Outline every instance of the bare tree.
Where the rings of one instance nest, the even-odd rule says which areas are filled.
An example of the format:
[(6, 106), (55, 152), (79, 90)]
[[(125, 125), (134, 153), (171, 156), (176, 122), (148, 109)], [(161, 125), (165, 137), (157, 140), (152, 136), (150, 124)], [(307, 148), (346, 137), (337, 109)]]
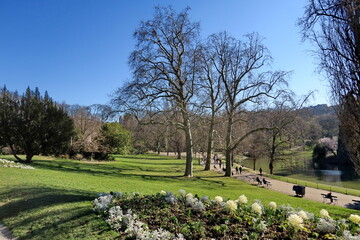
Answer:
[(274, 102), (274, 106), (267, 110), (265, 118), (266, 118), (268, 130), (266, 133), (268, 141), (267, 142), (268, 147), (267, 154), (269, 158), (269, 166), (270, 174), (273, 174), (274, 164), (277, 159), (277, 156), (281, 147), (285, 147), (285, 143), (287, 146), (290, 140), (291, 142), (291, 136), (296, 130), (295, 124), (298, 116), (299, 112), (312, 94), (310, 93), (302, 99), (295, 101), (291, 95), (282, 95), (280, 99)]
[(164, 104), (158, 104), (163, 100), (172, 101), (176, 104), (176, 108), (181, 112), (182, 120), (176, 123), (185, 132), (186, 150), (186, 163), (185, 176), (192, 176), (193, 172), (192, 160), (193, 150), (189, 105), (195, 90), (195, 75), (197, 64), (197, 40), (199, 33), (199, 24), (191, 22), (188, 15), (188, 8), (177, 14), (171, 7), (164, 8), (156, 7), (153, 19), (141, 23), (134, 35), (137, 42), (135, 48), (130, 57), (129, 63), (133, 71), (133, 76), (134, 80), (126, 85), (118, 91), (116, 102), (121, 102), (129, 105), (133, 103), (131, 107), (135, 107), (142, 110), (149, 108), (153, 111), (158, 109)]
[(207, 137), (207, 144), (206, 157), (205, 170), (210, 170), (211, 159), (214, 146), (214, 129), (216, 122), (216, 116), (219, 111), (223, 106), (225, 102), (225, 95), (222, 94), (221, 90), (222, 84), (219, 72), (216, 68), (216, 63), (214, 62), (218, 54), (217, 50), (213, 44), (213, 37), (209, 37), (208, 41), (204, 45), (202, 48), (201, 61), (200, 85), (202, 97), (204, 100), (201, 104), (205, 111), (209, 116), (207, 119), (208, 124)]
[(256, 101), (263, 97), (271, 97), (276, 98), (281, 91), (277, 87), (286, 83), (285, 79), (287, 72), (280, 71), (272, 72), (263, 70), (271, 62), (271, 58), (266, 48), (262, 43), (262, 39), (257, 33), (246, 35), (244, 41), (237, 40), (229, 36), (225, 31), (221, 33), (210, 36), (211, 46), (217, 54), (214, 57), (213, 63), (221, 82), (226, 101), (225, 105), (227, 121), (225, 144), (226, 168), (225, 176), (231, 176), (231, 158), (233, 150), (237, 148), (241, 141), (254, 132), (261, 130), (261, 128), (252, 129), (245, 132), (241, 136), (234, 138), (233, 129), (234, 124), (239, 121), (243, 119), (235, 117), (247, 113), (246, 104), (252, 104), (256, 105)]
[(325, 74), (331, 86), (334, 103), (339, 104), (338, 114), (339, 114), (341, 138), (345, 144), (348, 154), (355, 166), (357, 173), (360, 174), (360, 20), (360, 0), (309, 0), (304, 16), (299, 20), (299, 24), (302, 28), (304, 39), (309, 39), (316, 44), (318, 50), (316, 52), (319, 59), (319, 67)]
[(92, 158), (94, 153), (99, 151), (102, 146), (100, 141), (101, 136), (100, 131), (103, 123), (98, 115), (92, 113), (90, 107), (82, 107), (78, 105), (74, 105), (72, 106), (68, 106), (67, 110), (69, 115), (73, 120), (76, 132), (76, 136), (71, 140), (71, 145), (72, 149), (76, 152), (86, 152), (90, 153)]

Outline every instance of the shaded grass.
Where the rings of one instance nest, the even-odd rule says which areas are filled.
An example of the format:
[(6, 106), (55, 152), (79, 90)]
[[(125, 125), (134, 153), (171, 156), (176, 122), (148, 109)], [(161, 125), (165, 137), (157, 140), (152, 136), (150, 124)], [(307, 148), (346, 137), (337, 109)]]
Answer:
[[(185, 161), (172, 158), (153, 155), (144, 156), (116, 156), (116, 161), (101, 163), (91, 163), (71, 160), (43, 158), (36, 156), (32, 165), (37, 169), (31, 170), (8, 168), (0, 168), (0, 218), (12, 231), (14, 235), (20, 239), (112, 239), (117, 238), (118, 234), (108, 228), (106, 223), (95, 215), (92, 211), (91, 201), (101, 192), (119, 191), (124, 192), (140, 192), (146, 194), (150, 194), (164, 190), (176, 192), (180, 189), (184, 189), (189, 192), (196, 193), (202, 196), (206, 195), (212, 198), (218, 195), (232, 199), (237, 199), (239, 195), (245, 194), (251, 202), (255, 199), (259, 199), (265, 204), (273, 200), (279, 204), (289, 204), (295, 207), (301, 207), (306, 210), (317, 214), (321, 208), (326, 208), (332, 216), (345, 217), (357, 211), (319, 203), (297, 198), (280, 193), (247, 184), (232, 178), (225, 177), (214, 172), (203, 171), (201, 166), (194, 164), (194, 178), (183, 177)], [(11, 155), (3, 158), (12, 159)]]

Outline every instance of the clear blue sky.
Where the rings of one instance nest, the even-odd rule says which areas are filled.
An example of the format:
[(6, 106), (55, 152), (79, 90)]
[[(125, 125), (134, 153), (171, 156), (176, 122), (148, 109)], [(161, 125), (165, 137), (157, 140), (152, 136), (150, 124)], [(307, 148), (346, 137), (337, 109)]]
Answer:
[(311, 104), (328, 103), (326, 82), (316, 72), (315, 58), (309, 53), (311, 46), (307, 43), (301, 43), (301, 36), (295, 20), (302, 15), (306, 0), (228, 0), (224, 1), (214, 0), (105, 0), (0, 0), (0, 85), (6, 85), (9, 90), (23, 92), (28, 86), (32, 88), (39, 87), (41, 92), (47, 91), (54, 100), (71, 104), (89, 105), (97, 103), (104, 104), (110, 100), (109, 95), (125, 81), (131, 78), (127, 61), (130, 53), (134, 48), (133, 33), (141, 21), (152, 18), (155, 6), (166, 6), (171, 5), (178, 11), (190, 6), (190, 15), (193, 20), (200, 22), (202, 38), (206, 37), (210, 34), (226, 30), (237, 39), (246, 33), (257, 32), (265, 38), (265, 44), (269, 49), (274, 59), (273, 69), (294, 71), (290, 80), (290, 88), (299, 96), (317, 88), (318, 92)]

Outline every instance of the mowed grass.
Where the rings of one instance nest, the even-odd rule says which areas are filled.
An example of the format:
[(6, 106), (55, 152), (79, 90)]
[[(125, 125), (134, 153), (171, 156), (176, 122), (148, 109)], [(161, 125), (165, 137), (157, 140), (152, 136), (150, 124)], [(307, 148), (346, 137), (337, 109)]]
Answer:
[[(260, 199), (266, 206), (270, 201), (274, 201), (278, 204), (289, 204), (317, 214), (321, 208), (327, 209), (332, 216), (347, 218), (351, 213), (358, 213), (358, 211), (328, 205), (298, 198), (247, 184), (235, 179), (223, 176), (211, 171), (203, 171), (203, 167), (198, 165), (194, 162), (194, 178), (183, 177), (185, 161), (172, 158), (153, 155), (138, 155), (136, 156), (116, 156), (116, 161), (103, 163), (85, 162), (44, 157), (35, 157), (33, 165), (36, 169), (32, 170), (9, 168), (0, 168), (0, 220), (7, 225), (18, 239), (116, 239), (119, 235), (110, 229), (105, 222), (93, 213), (91, 202), (101, 192), (119, 191), (124, 192), (139, 192), (145, 194), (154, 193), (164, 190), (176, 192), (180, 189), (184, 189), (188, 192), (202, 196), (206, 195), (212, 198), (218, 195), (235, 200), (242, 194), (247, 196), (250, 203), (255, 199)], [(10, 155), (1, 158), (12, 159)]]

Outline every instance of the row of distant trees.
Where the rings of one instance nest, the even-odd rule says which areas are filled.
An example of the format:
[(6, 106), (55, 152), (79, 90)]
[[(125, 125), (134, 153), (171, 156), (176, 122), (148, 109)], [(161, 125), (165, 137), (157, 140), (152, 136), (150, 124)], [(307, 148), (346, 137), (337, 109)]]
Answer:
[[(114, 122), (107, 122), (111, 116), (111, 112), (107, 106), (101, 105), (95, 105), (90, 107), (72, 106), (62, 104), (58, 104), (50, 98), (46, 91), (43, 97), (38, 89), (32, 90), (28, 88), (23, 95), (8, 91), (5, 87), (0, 90), (0, 147), (7, 147), (17, 160), (22, 161), (30, 162), (33, 156), (40, 154), (81, 158), (86, 157), (90, 159), (94, 158), (101, 159), (107, 159), (109, 153), (117, 153), (124, 154), (129, 153), (132, 149), (131, 134), (118, 123)], [(25, 159), (20, 159), (19, 154), (25, 154)]]
[[(234, 126), (234, 138), (240, 137), (249, 130), (258, 128), (260, 125), (270, 130), (259, 131), (255, 132), (243, 140), (239, 146), (234, 149), (231, 159), (245, 155), (254, 159), (255, 165), (257, 159), (265, 157), (270, 160), (272, 169), (275, 161), (281, 160), (282, 153), (286, 150), (304, 150), (308, 147), (312, 147), (317, 144), (319, 139), (333, 139), (336, 143), (336, 137), (338, 134), (338, 121), (334, 109), (325, 105), (296, 109), (279, 105), (256, 111), (236, 115), (237, 122)], [(186, 146), (185, 141), (185, 136), (181, 128), (174, 124), (174, 118), (178, 117), (180, 113), (173, 113), (168, 112), (154, 116), (146, 116), (142, 119), (137, 119), (135, 115), (126, 114), (121, 119), (122, 124), (132, 133), (134, 147), (143, 152), (151, 150), (155, 152), (175, 152), (179, 159)], [(193, 140), (194, 155), (206, 159), (208, 146), (208, 134), (209, 120), (210, 116), (203, 113), (193, 112), (191, 121)], [(214, 136), (211, 156), (214, 156), (214, 152), (223, 154), (227, 145), (224, 140), (226, 135), (226, 114), (223, 112), (217, 115), (214, 120), (213, 132)]]

